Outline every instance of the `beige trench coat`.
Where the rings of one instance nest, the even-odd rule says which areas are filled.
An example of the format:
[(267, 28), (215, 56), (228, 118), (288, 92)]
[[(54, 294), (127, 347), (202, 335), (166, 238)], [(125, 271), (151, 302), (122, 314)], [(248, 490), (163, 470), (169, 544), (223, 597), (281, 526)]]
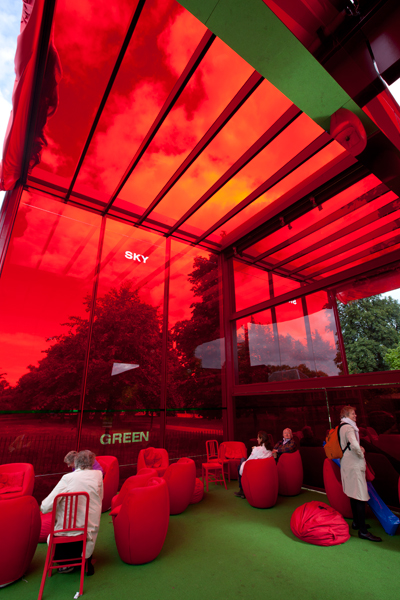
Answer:
[(340, 444), (343, 449), (349, 442), (350, 448), (345, 451), (341, 460), (341, 475), (343, 490), (348, 497), (364, 501), (368, 501), (369, 497), (366, 479), (366, 463), (363, 452), (357, 440), (354, 429), (348, 424), (344, 424), (340, 430)]

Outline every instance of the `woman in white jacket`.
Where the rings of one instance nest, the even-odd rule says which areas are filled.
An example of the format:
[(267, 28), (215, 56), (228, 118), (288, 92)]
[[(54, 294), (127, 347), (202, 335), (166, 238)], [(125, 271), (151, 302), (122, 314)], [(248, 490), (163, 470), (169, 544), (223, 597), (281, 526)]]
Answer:
[(369, 526), (365, 522), (365, 507), (366, 503), (369, 499), (366, 477), (366, 462), (364, 456), (365, 452), (364, 448), (360, 446), (359, 430), (356, 424), (357, 415), (354, 407), (348, 405), (342, 408), (340, 415), (342, 427), (339, 432), (339, 442), (343, 452), (343, 456), (341, 460), (341, 475), (343, 490), (350, 500), (353, 516), (352, 528), (358, 531), (358, 536), (362, 539), (379, 542), (383, 540), (379, 537), (375, 536), (368, 531)]
[[(272, 452), (272, 448), (268, 438), (268, 434), (264, 431), (259, 431), (257, 436), (257, 440), (258, 446), (254, 446), (248, 460), (268, 458), (273, 456)], [(244, 499), (245, 497), (241, 483), (241, 479), (246, 459), (241, 459), (241, 462), (238, 468), (239, 492), (235, 492), (236, 496)]]

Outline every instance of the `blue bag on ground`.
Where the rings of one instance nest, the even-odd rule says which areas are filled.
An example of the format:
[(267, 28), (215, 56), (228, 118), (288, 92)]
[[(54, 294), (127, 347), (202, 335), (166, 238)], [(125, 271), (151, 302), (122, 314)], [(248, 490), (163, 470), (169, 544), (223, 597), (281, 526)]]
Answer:
[(376, 491), (374, 487), (371, 482), (367, 482), (368, 490), (370, 497), (368, 503), (373, 512), (380, 522), (384, 529), (387, 534), (391, 535), (395, 535), (397, 528), (400, 523), (400, 519), (392, 512), (382, 500)]

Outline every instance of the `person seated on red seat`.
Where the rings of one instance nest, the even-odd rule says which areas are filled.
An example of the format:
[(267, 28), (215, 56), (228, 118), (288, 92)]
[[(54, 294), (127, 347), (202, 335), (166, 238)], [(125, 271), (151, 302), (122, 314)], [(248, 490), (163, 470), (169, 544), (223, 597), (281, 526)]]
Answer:
[[(54, 499), (59, 494), (82, 492), (87, 492), (90, 498), (89, 505), (88, 524), (86, 550), (87, 568), (87, 574), (92, 575), (94, 570), (91, 560), (98, 533), (101, 515), (103, 492), (103, 480), (101, 472), (92, 468), (95, 458), (95, 454), (88, 450), (78, 452), (75, 458), (73, 472), (65, 474), (49, 495), (44, 499), (41, 505), (41, 510), (44, 514), (52, 512)], [(72, 542), (70, 543), (56, 545), (54, 558), (57, 560), (75, 558), (82, 554), (83, 542)], [(59, 502), (56, 509), (55, 530), (62, 529), (65, 503)], [(84, 501), (80, 500), (78, 504), (77, 526), (81, 528), (84, 524), (86, 507)], [(72, 571), (75, 567), (65, 567), (57, 570), (62, 573), (67, 573)], [(63, 535), (75, 535), (67, 533)]]
[[(66, 463), (69, 468), (75, 469), (74, 463), (75, 459), (79, 452), (75, 451), (71, 451), (69, 452), (68, 452), (64, 459), (64, 463)], [(101, 471), (102, 472), (104, 478), (104, 473), (103, 469), (100, 464), (95, 457), (92, 469)]]
[(245, 497), (241, 483), (241, 479), (243, 474), (244, 465), (247, 460), (260, 459), (272, 457), (272, 447), (269, 440), (268, 434), (264, 431), (259, 431), (257, 437), (257, 446), (253, 446), (252, 451), (250, 455), (247, 459), (242, 458), (239, 466), (238, 467), (238, 474), (239, 492), (235, 492), (236, 496), (244, 499)]
[(289, 427), (283, 430), (283, 439), (275, 445), (272, 451), (274, 458), (278, 461), (281, 454), (286, 453), (292, 453), (297, 450), (297, 446), (296, 441), (293, 437), (292, 431)]

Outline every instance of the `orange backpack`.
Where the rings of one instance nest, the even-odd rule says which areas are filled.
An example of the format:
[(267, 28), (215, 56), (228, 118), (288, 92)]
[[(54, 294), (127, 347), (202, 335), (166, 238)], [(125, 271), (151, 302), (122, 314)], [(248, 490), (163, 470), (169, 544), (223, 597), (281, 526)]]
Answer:
[(327, 458), (332, 459), (341, 459), (345, 451), (351, 446), (348, 442), (346, 446), (343, 450), (340, 443), (340, 439), (339, 435), (340, 429), (345, 423), (341, 423), (340, 425), (335, 428), (330, 430), (326, 438), (326, 442), (324, 447)]

